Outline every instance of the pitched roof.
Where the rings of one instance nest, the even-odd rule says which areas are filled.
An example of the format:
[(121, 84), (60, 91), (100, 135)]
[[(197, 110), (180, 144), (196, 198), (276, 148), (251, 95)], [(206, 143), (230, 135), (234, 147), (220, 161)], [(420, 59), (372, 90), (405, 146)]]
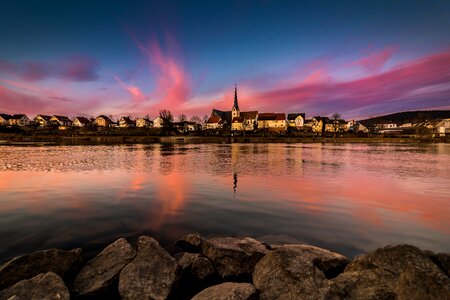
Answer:
[(222, 111), (215, 109), (213, 109), (211, 115), (211, 116), (214, 115), (218, 116), (223, 120), (227, 121), (228, 123), (231, 122), (232, 118), (232, 112), (230, 111)]
[(60, 121), (71, 122), (71, 121), (68, 117), (64, 116), (54, 115), (52, 116), (54, 117), (58, 120)]
[(130, 117), (123, 117), (122, 116), (121, 121), (125, 121), (126, 124), (134, 124), (134, 121), (131, 120)]
[(287, 119), (290, 120), (294, 120), (299, 116), (301, 116), (305, 121), (305, 113), (290, 113), (292, 114), (288, 114)]
[(40, 117), (46, 121), (49, 121), (51, 118), (51, 116), (39, 114), (40, 115), (35, 116), (37, 117), (35, 118)]
[(1, 117), (6, 120), (8, 120), (12, 118), (12, 116), (8, 114), (0, 114), (0, 118)]
[(240, 112), (240, 116), (241, 116), (246, 119), (256, 119), (256, 118), (258, 115), (258, 111), (248, 111), (246, 112)]
[(220, 117), (216, 115), (212, 115), (207, 121), (206, 123), (215, 124), (213, 123), (218, 123), (222, 120), (221, 119)]
[(88, 118), (82, 117), (77, 117), (73, 120), (77, 119), (81, 124), (87, 125), (91, 123), (91, 122)]
[(262, 113), (258, 115), (258, 120), (286, 120), (286, 116), (285, 113)]
[(232, 123), (243, 123), (245, 118), (242, 116), (238, 117), (234, 117), (232, 120)]
[(104, 115), (100, 115), (95, 119), (100, 118), (102, 118), (106, 120), (107, 122), (111, 122), (112, 124), (112, 120), (106, 116)]

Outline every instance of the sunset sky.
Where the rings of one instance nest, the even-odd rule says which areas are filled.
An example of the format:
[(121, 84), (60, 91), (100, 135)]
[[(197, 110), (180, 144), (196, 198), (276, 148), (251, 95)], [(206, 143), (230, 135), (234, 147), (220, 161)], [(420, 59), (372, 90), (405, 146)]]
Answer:
[(257, 110), (261, 112), (305, 112), (308, 117), (339, 112), (346, 118), (362, 118), (405, 110), (450, 109), (450, 1), (158, 1), (26, 1), (0, 0), (0, 113), (27, 113), (31, 118), (38, 114), (93, 115), (104, 114), (117, 116), (126, 115), (155, 117), (160, 109), (169, 109), (176, 115), (184, 113), (189, 116), (210, 114), (211, 108), (230, 110), (233, 102), (234, 83), (238, 85), (240, 110)]

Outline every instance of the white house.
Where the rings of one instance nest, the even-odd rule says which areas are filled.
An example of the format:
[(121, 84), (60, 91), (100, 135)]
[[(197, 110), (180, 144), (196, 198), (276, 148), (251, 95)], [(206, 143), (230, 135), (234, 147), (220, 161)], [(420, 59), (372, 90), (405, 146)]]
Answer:
[(72, 124), (72, 122), (68, 117), (64, 116), (53, 115), (50, 120), (50, 123), (55, 124), (59, 126), (71, 126)]
[(124, 128), (136, 127), (135, 126), (135, 122), (128, 117), (121, 117), (119, 121), (119, 127)]
[(266, 129), (274, 131), (286, 131), (288, 127), (288, 123), (287, 122), (285, 113), (262, 113), (258, 115), (258, 122), (257, 120), (259, 130), (264, 129)]
[(4, 126), (9, 125), (9, 120), (10, 120), (12, 116), (8, 114), (0, 114), (0, 125)]
[(46, 126), (50, 124), (50, 122), (51, 116), (39, 114), (34, 119), (34, 123), (38, 125), (39, 126)]
[(304, 126), (305, 120), (305, 113), (290, 113), (292, 114), (288, 114), (287, 118), (288, 126), (291, 128), (295, 128), (300, 129)]
[(88, 126), (92, 124), (91, 120), (87, 119), (89, 118), (81, 117), (76, 117), (73, 121), (72, 125), (75, 127), (84, 127)]
[(153, 121), (153, 127), (158, 128), (162, 128), (164, 124), (164, 120), (159, 116), (157, 116)]
[(153, 126), (153, 122), (147, 118), (138, 118), (136, 121), (136, 127), (146, 127), (148, 128)]

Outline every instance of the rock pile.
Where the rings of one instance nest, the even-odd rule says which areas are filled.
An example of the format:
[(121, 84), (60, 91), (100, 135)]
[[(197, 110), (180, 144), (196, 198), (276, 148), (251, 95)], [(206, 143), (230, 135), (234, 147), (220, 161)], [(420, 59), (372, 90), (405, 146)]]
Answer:
[(343, 255), (320, 248), (301, 244), (269, 245), (252, 238), (221, 237), (204, 240), (199, 234), (190, 234), (179, 239), (175, 244), (176, 253), (172, 256), (153, 238), (146, 236), (139, 237), (136, 249), (125, 239), (118, 239), (86, 264), (82, 263), (81, 249), (66, 251), (52, 249), (14, 258), (0, 267), (0, 299), (144, 299), (217, 299), (221, 300), (292, 299), (450, 299), (450, 253), (437, 254), (408, 245), (388, 246), (358, 257), (351, 262)]

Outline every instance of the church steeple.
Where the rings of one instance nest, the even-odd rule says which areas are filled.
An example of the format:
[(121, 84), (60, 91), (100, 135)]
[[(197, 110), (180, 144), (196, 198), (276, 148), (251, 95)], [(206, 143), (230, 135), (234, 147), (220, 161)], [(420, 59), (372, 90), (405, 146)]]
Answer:
[(237, 86), (235, 83), (235, 89), (234, 100), (234, 104), (232, 108), (232, 118), (241, 116), (240, 115), (240, 112), (238, 104), (237, 90)]

